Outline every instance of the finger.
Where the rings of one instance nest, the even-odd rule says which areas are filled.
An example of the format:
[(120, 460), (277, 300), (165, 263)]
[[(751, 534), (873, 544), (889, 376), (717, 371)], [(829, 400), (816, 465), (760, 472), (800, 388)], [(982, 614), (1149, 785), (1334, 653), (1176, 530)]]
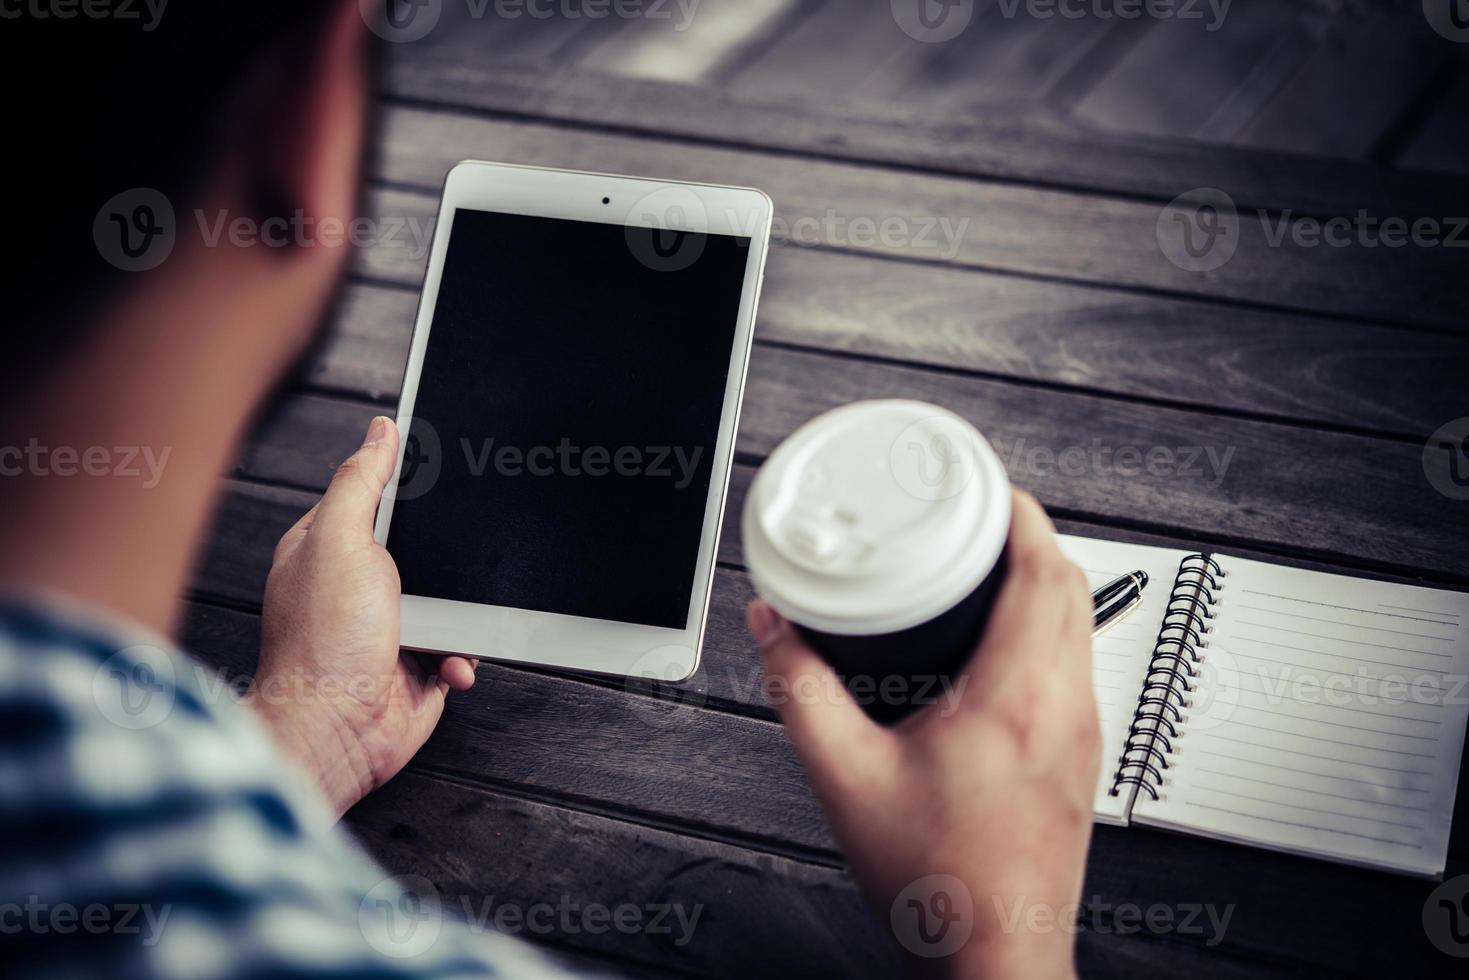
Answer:
[(467, 691), (473, 686), (475, 679), (474, 663), (471, 659), (463, 657), (444, 657), (438, 667), (438, 674), (448, 685), (452, 691)]
[(432, 715), (435, 724), (442, 713), (450, 687), (449, 683), (438, 670), (440, 657), (416, 651), (404, 651), (405, 661), (410, 667), (409, 673), (410, 681), (421, 698), (424, 709)]
[(382, 491), (391, 477), (396, 464), (398, 441), (396, 426), (387, 417), (379, 416), (373, 420), (363, 445), (339, 467), (318, 507), (318, 513), (312, 524), (316, 532), (325, 537), (340, 537), (350, 542), (365, 542), (371, 540), (375, 518)]
[(307, 511), (282, 535), (277, 544), (274, 554), (274, 561), (279, 561), (288, 556), (304, 540), (317, 516), (320, 503), (319, 501)]
[(1033, 496), (1017, 490), (1012, 498), (1012, 518), (1007, 550), (1009, 568), (977, 651), (961, 674), (969, 688), (989, 692), (999, 688), (1008, 676), (1017, 671), (1054, 669), (1063, 622), (1071, 615), (1068, 590), (1071, 583), (1069, 564), (1059, 550), (1053, 525)]
[(1057, 640), (1059, 661), (1055, 667), (1067, 680), (1067, 688), (1076, 700), (1094, 698), (1092, 679), (1092, 636), (1094, 616), (1090, 587), (1085, 574), (1076, 564), (1067, 559), (1065, 577), (1058, 603), (1065, 611), (1060, 627)]
[[(1085, 573), (1073, 562), (1067, 560), (1067, 580), (1063, 588), (1062, 602), (1068, 611), (1062, 626), (1063, 635), (1069, 641), (1064, 649), (1068, 653), (1085, 653), (1084, 658), (1071, 657), (1073, 661), (1081, 659), (1089, 665), (1092, 635), (1095, 622), (1095, 611), (1091, 598), (1091, 589)], [(1067, 666), (1075, 667), (1077, 663), (1071, 663)]]
[(780, 714), (789, 737), (816, 788), (822, 797), (843, 796), (856, 785), (891, 770), (894, 735), (873, 722), (852, 698), (830, 667), (798, 637), (791, 625), (762, 600), (756, 599), (748, 609), (748, 625), (762, 651), (768, 691)]

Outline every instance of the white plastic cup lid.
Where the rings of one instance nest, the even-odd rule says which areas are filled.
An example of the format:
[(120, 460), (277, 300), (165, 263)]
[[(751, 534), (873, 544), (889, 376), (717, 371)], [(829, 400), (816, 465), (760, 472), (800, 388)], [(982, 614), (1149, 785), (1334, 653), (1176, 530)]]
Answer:
[(754, 480), (743, 513), (744, 554), (757, 591), (782, 615), (813, 630), (840, 635), (875, 635), (911, 628), (938, 616), (965, 598), (993, 568), (1006, 542), (1010, 520), (1010, 492), (1006, 474), (994, 451), (974, 427), (952, 411), (914, 400), (876, 400), (851, 403), (808, 421), (775, 449)]

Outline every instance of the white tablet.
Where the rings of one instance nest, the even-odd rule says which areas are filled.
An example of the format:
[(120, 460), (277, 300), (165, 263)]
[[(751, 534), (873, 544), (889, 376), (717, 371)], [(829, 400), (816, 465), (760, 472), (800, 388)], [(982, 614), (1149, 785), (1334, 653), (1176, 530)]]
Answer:
[(381, 502), (375, 534), (396, 560), (402, 583), (402, 645), (414, 649), (671, 680), (692, 675), (698, 663), (771, 219), (771, 201), (761, 191), (466, 161), (447, 175), (397, 414), (402, 440), (397, 472)]

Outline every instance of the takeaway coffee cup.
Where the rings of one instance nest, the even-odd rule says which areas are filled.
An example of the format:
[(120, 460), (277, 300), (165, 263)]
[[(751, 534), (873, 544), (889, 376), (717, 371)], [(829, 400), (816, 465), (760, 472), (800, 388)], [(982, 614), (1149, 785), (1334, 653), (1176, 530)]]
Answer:
[(1005, 471), (991, 447), (967, 421), (943, 408), (911, 400), (879, 400), (851, 403), (808, 421), (774, 451), (754, 479), (743, 513), (744, 553), (756, 589), (832, 665), (856, 701), (876, 720), (892, 723), (920, 708), (956, 695), (958, 673), (976, 647), (1005, 573), (1005, 548), (1010, 522), (1010, 491)]

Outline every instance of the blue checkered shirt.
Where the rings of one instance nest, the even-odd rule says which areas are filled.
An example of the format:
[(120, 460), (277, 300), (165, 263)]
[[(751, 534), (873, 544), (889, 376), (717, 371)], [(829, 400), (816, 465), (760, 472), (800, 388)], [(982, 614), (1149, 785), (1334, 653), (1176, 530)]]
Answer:
[(0, 602), (0, 971), (10, 976), (145, 978), (337, 977), (550, 976), (557, 972), (533, 950), (506, 935), (474, 933), (444, 916), (420, 888), (411, 895), (360, 851), (300, 774), (276, 754), (264, 731), (219, 677), (152, 635), (57, 604)]

